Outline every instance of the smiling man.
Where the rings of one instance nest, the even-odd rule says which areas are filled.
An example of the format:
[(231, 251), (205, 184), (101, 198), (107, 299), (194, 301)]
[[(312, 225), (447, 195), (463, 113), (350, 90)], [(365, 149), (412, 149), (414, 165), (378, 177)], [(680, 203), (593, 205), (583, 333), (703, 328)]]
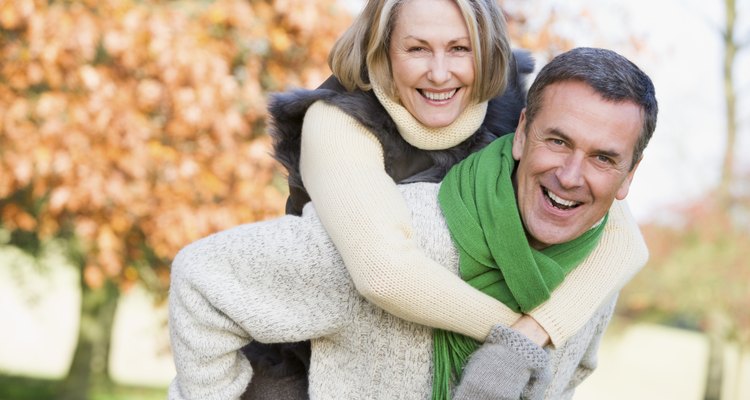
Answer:
[[(575, 274), (575, 261), (565, 261), (562, 252), (573, 253), (596, 235), (616, 199), (623, 200), (627, 195), (636, 169), (656, 126), (658, 107), (652, 82), (640, 69), (627, 59), (609, 50), (578, 47), (557, 57), (542, 69), (529, 90), (527, 106), (524, 110), (513, 138), (503, 136), (477, 155), (491, 151), (506, 159), (513, 158), (511, 179), (519, 216), (531, 251), (549, 255), (553, 260), (554, 274), (544, 270), (541, 263), (523, 261), (523, 257), (516, 256), (507, 262), (519, 261), (522, 273), (514, 275), (507, 264), (498, 266), (514, 298), (518, 300), (525, 290), (531, 298), (559, 284), (562, 291), (565, 284), (556, 281), (559, 266), (568, 284), (579, 277)], [(571, 396), (578, 379), (572, 376), (567, 391), (559, 392), (559, 358), (551, 385), (547, 359), (549, 354), (512, 330), (498, 324), (468, 365), (454, 399), (471, 400), (516, 398), (532, 376), (523, 398), (554, 398)], [(441, 190), (441, 205), (455, 241), (461, 247), (460, 225), (463, 219), (444, 204), (450, 197), (442, 194), (453, 173), (461, 170), (461, 164), (446, 177)], [(503, 188), (502, 179), (498, 179), (498, 188)], [(559, 357), (560, 352), (552, 352), (553, 357)], [(481, 226), (486, 232), (488, 223)], [(505, 197), (505, 203), (514, 201)]]
[(656, 112), (655, 99), (653, 113), (646, 112), (652, 105), (636, 103), (637, 97), (631, 99), (606, 88), (596, 88), (585, 79), (595, 82), (595, 76), (589, 77), (585, 68), (578, 73), (582, 78), (567, 78), (558, 82), (546, 83), (547, 77), (555, 73), (553, 63), (547, 74), (540, 76), (530, 91), (528, 105), (522, 114), (513, 143), (513, 158), (521, 160), (515, 178), (518, 204), (528, 236), (536, 248), (566, 242), (581, 235), (603, 217), (615, 198), (621, 200), (625, 198), (643, 150), (636, 145), (645, 146), (652, 133), (644, 126), (643, 119), (654, 118), (647, 123), (649, 127), (655, 126)]
[(543, 92), (540, 112), (530, 121), (523, 112), (513, 143), (513, 158), (522, 160), (516, 173), (517, 199), (528, 235), (536, 248), (567, 242), (579, 236), (604, 216), (615, 198), (621, 200), (625, 198), (637, 165), (632, 159), (640, 132), (641, 107), (631, 102), (610, 102), (601, 97), (588, 84), (578, 81), (565, 81), (549, 85)]

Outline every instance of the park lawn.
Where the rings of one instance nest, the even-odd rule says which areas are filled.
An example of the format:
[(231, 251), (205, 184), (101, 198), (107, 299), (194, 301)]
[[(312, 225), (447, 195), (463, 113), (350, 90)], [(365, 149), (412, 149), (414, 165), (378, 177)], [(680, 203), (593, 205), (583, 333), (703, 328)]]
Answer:
[[(58, 398), (58, 389), (61, 381), (55, 380), (13, 376), (4, 375), (0, 374), (0, 400), (54, 400)], [(113, 384), (94, 390), (89, 399), (81, 399), (84, 400), (162, 400), (166, 398), (167, 394), (167, 388), (158, 388), (136, 387)]]

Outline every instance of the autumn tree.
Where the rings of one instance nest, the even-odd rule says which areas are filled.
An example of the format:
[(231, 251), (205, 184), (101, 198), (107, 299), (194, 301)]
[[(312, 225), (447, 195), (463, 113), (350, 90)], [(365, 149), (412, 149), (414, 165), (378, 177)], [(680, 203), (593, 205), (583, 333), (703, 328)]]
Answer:
[(73, 2), (61, 0), (8, 0), (0, 4), (0, 177), (0, 228), (9, 233), (9, 243), (38, 255), (50, 241), (63, 241), (72, 261), (80, 268), (82, 302), (79, 341), (64, 389), (67, 399), (83, 399), (92, 384), (108, 383), (107, 358), (114, 309), (120, 292), (138, 281), (157, 293), (166, 294), (170, 261), (181, 247), (212, 232), (281, 214), (283, 207), (283, 179), (269, 153), (269, 139), (264, 133), (267, 93), (292, 87), (315, 87), (329, 74), (325, 61), (331, 44), (348, 23), (349, 16), (333, 1), (282, 0), (266, 1), (219, 0), (211, 2), (114, 0)]
[(731, 189), (738, 184), (737, 168), (736, 145), (738, 141), (738, 135), (740, 128), (740, 120), (742, 116), (738, 114), (739, 105), (738, 80), (736, 75), (738, 56), (750, 43), (750, 32), (741, 33), (739, 27), (739, 9), (736, 0), (723, 0), (725, 21), (722, 27), (717, 29), (720, 36), (723, 49), (722, 71), (723, 75), (723, 89), (725, 104), (725, 117), (727, 125), (726, 136), (726, 145), (723, 158), (719, 186), (719, 194), (726, 205), (731, 205)]

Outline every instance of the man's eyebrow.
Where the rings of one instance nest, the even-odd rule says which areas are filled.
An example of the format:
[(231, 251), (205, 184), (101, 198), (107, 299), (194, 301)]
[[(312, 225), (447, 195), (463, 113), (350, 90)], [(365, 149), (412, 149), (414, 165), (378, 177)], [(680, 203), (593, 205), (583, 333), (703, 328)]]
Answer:
[[(607, 149), (603, 148), (595, 150), (595, 154), (600, 155), (606, 156), (613, 159), (618, 159), (621, 157), (621, 153), (619, 151), (612, 149)], [(556, 127), (552, 127), (554, 128), (549, 129), (549, 134), (559, 137), (569, 143), (573, 143), (574, 145), (574, 140), (560, 129)]]

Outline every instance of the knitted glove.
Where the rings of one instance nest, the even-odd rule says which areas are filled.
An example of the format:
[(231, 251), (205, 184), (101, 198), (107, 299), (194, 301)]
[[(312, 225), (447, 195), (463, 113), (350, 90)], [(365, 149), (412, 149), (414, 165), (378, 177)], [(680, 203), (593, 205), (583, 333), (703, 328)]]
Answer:
[(521, 398), (534, 400), (543, 398), (545, 390), (551, 379), (551, 375), (548, 369), (549, 358), (545, 350), (520, 333), (510, 328), (500, 325), (495, 325), (485, 342), (471, 357), (464, 370), (461, 381), (457, 387), (453, 396), (454, 400), (517, 400)]

